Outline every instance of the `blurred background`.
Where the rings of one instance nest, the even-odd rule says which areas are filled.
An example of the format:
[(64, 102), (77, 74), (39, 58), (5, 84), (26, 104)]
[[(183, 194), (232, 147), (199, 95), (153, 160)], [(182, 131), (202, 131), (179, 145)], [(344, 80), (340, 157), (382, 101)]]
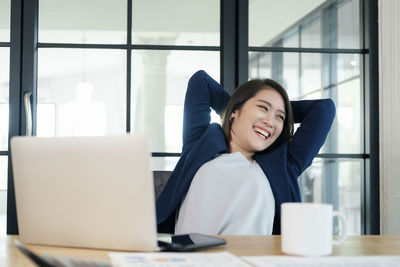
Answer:
[[(229, 1), (201, 0), (71, 0), (67, 1), (39, 0), (37, 14), (37, 81), (34, 125), (37, 136), (111, 135), (129, 133), (144, 133), (150, 138), (153, 170), (172, 170), (178, 160), (182, 144), (181, 138), (184, 94), (189, 77), (197, 70), (204, 69), (215, 79), (221, 82), (223, 70), (236, 67), (220, 63), (225, 47), (237, 44), (221, 44), (222, 35), (228, 34), (221, 25), (222, 15), (229, 6)], [(352, 234), (363, 234), (363, 182), (368, 176), (369, 161), (366, 140), (369, 129), (365, 119), (367, 112), (365, 73), (369, 66), (365, 64), (364, 23), (363, 0), (248, 0), (245, 11), (246, 29), (238, 35), (248, 37), (247, 45), (238, 52), (247, 58), (244, 76), (249, 78), (270, 78), (278, 81), (285, 87), (291, 100), (323, 98), (331, 97), (336, 104), (337, 116), (328, 138), (319, 155), (299, 180), (303, 201), (332, 203), (335, 209), (347, 214), (348, 231)], [(9, 107), (11, 102), (10, 97), (11, 0), (0, 0), (0, 209), (1, 219), (0, 232), (5, 234), (7, 181), (8, 177)], [(212, 121), (219, 123), (219, 116), (212, 111)], [(235, 89), (229, 85), (225, 87), (230, 93)]]

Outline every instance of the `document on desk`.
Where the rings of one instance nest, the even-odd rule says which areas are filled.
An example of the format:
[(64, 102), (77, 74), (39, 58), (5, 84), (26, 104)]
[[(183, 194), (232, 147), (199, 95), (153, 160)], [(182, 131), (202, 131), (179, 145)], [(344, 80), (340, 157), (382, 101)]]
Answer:
[(400, 267), (400, 256), (338, 256), (316, 257), (308, 257), (286, 256), (244, 256), (240, 258), (249, 263), (253, 266), (258, 267), (307, 267), (349, 267), (347, 266), (356, 267)]
[(177, 266), (186, 267), (208, 266), (213, 267), (223, 267), (227, 266), (238, 267), (250, 267), (252, 266), (244, 262), (234, 255), (228, 252), (210, 253), (179, 253), (175, 252), (171, 253), (128, 253), (110, 252), (109, 257), (113, 267), (132, 267), (136, 266), (151, 267), (179, 267)]

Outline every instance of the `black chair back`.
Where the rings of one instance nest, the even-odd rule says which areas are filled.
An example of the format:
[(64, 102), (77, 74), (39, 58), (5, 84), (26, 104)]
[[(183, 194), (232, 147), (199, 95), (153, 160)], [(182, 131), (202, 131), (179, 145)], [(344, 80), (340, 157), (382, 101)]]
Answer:
[(154, 182), (155, 198), (156, 199), (158, 198), (168, 180), (172, 172), (173, 171), (153, 171)]

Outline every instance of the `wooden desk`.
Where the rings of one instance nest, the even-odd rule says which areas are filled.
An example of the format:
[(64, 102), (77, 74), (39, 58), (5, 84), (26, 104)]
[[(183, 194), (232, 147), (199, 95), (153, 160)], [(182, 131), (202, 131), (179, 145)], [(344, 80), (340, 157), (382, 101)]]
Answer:
[[(334, 247), (332, 255), (349, 256), (372, 255), (400, 255), (400, 236), (349, 236), (343, 244)], [(238, 256), (271, 255), (283, 255), (281, 251), (281, 240), (280, 236), (223, 236), (227, 241), (227, 245), (219, 248), (204, 250), (208, 252), (217, 252), (228, 251)], [(40, 254), (44, 254), (73, 257), (88, 259), (96, 259), (108, 261), (108, 251), (104, 250), (84, 249), (30, 245), (27, 247)], [(0, 266), (34, 266), (29, 259), (24, 256), (14, 245), (14, 239), (19, 238), (16, 236), (4, 236), (0, 238)]]

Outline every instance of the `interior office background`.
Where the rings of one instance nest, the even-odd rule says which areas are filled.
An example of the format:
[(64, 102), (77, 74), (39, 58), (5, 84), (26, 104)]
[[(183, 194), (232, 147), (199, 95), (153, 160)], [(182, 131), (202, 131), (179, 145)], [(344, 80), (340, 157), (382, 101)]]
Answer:
[[(138, 0), (100, 1), (0, 0), (0, 179), (1, 215), (0, 232), (5, 234), (8, 219), (8, 233), (16, 233), (15, 220), (9, 200), (8, 218), (6, 214), (7, 192), (12, 196), (12, 172), (9, 168), (9, 136), (24, 135), (26, 126), (24, 96), (28, 97), (32, 105), (33, 135), (41, 136), (108, 135), (130, 133), (145, 133), (150, 138), (153, 170), (172, 170), (178, 159), (181, 146), (181, 133), (183, 102), (188, 79), (197, 69), (204, 69), (230, 92), (240, 83), (250, 78), (269, 77), (282, 83), (293, 100), (330, 97), (336, 102), (337, 116), (329, 136), (319, 155), (299, 180), (303, 201), (332, 203), (336, 209), (345, 213), (348, 219), (347, 228), (351, 234), (379, 233), (385, 223), (378, 215), (386, 210), (379, 202), (379, 194), (385, 187), (379, 188), (379, 147), (379, 126), (377, 116), (379, 93), (377, 59), (377, 24), (378, 1), (358, 0), (253, 0), (161, 1)], [(212, 113), (212, 121), (219, 122), (218, 114)], [(390, 2), (382, 0), (380, 6)]]

